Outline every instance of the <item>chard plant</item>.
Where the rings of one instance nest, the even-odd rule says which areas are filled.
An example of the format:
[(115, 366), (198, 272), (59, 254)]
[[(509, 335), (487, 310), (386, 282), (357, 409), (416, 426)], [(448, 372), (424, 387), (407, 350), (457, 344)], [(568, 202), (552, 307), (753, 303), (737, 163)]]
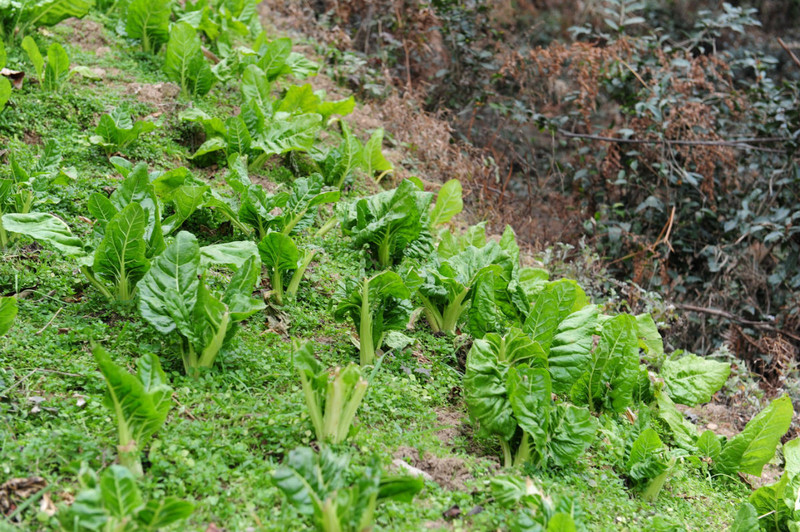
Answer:
[(737, 514), (732, 530), (791, 530), (800, 526), (800, 510), (795, 502), (800, 499), (800, 440), (795, 439), (783, 444), (783, 454), (785, 465), (784, 470), (778, 481), (768, 485), (761, 486), (750, 495), (749, 500)]
[(143, 318), (161, 333), (177, 339), (185, 370), (190, 375), (196, 374), (198, 369), (212, 367), (218, 355), (231, 341), (235, 334), (237, 324), (264, 308), (264, 302), (250, 297), (260, 277), (260, 262), (257, 256), (249, 256), (235, 272), (223, 293), (216, 293), (206, 283), (207, 263), (203, 259), (203, 254), (195, 236), (182, 230), (169, 243), (161, 254), (154, 259), (150, 268), (140, 283), (139, 309)]
[[(284, 296), (295, 297), (300, 283), (307, 268), (316, 253), (316, 250), (308, 250), (301, 254), (291, 237), (275, 232), (267, 234), (258, 244), (258, 248), (263, 264), (268, 270), (272, 288), (271, 294), (279, 306), (284, 304)], [(289, 271), (293, 271), (287, 287), (284, 293), (284, 280)]]
[(102, 115), (98, 124), (94, 131), (95, 135), (89, 138), (90, 143), (102, 147), (108, 156), (115, 152), (121, 152), (138, 139), (140, 135), (150, 132), (158, 127), (153, 122), (142, 120), (132, 121), (131, 116), (119, 106), (107, 114)]
[(445, 260), (435, 259), (430, 266), (424, 269), (415, 283), (418, 287), (418, 296), (422, 304), (424, 313), (433, 331), (454, 334), (458, 324), (472, 304), (475, 307), (471, 321), (477, 328), (477, 323), (494, 321), (496, 315), (494, 296), (495, 290), (502, 290), (506, 287), (514, 269), (514, 263), (510, 255), (495, 242), (491, 241), (481, 248), (470, 246)]
[(150, 439), (163, 425), (170, 409), (172, 392), (157, 356), (152, 354), (146, 354), (139, 358), (137, 375), (131, 375), (127, 370), (116, 365), (111, 359), (109, 353), (99, 346), (94, 346), (93, 353), (107, 384), (106, 405), (114, 415), (117, 425), (119, 443), (117, 448), (120, 463), (137, 476), (142, 476), (143, 472), (140, 456)]
[(362, 376), (362, 370), (356, 365), (351, 363), (345, 368), (338, 367), (331, 369), (323, 366), (314, 356), (311, 345), (307, 343), (301, 346), (295, 344), (294, 357), (294, 365), (300, 375), (305, 399), (317, 440), (322, 443), (326, 442), (334, 444), (342, 443), (349, 435), (356, 412), (367, 391), (368, 383)]
[(200, 40), (194, 28), (186, 22), (179, 21), (170, 29), (163, 69), (169, 79), (177, 83), (181, 88), (183, 94), (198, 97), (205, 96), (211, 89), (216, 81), (215, 77), (203, 53)]
[(30, 60), (33, 65), (39, 81), (43, 89), (50, 92), (60, 90), (64, 83), (66, 83), (71, 75), (69, 56), (61, 45), (57, 43), (53, 43), (48, 47), (46, 61), (35, 42), (29, 35), (22, 40), (21, 47), (26, 51)]
[(304, 178), (298, 178), (292, 183), (290, 193), (282, 190), (272, 194), (268, 193), (259, 185), (252, 183), (248, 175), (246, 158), (235, 155), (229, 160), (229, 170), (226, 180), (237, 196), (227, 201), (231, 211), (235, 213), (240, 224), (255, 229), (256, 235), (261, 241), (269, 231), (277, 231), (285, 235), (298, 234), (315, 223), (320, 205), (339, 201), (340, 191), (324, 186), (321, 176), (314, 174)]
[(205, 159), (228, 161), (235, 154), (248, 156), (250, 170), (261, 168), (270, 157), (296, 151), (310, 151), (314, 143), (318, 132), (322, 126), (322, 116), (316, 113), (306, 113), (293, 115), (283, 112), (270, 113), (270, 108), (264, 109), (254, 99), (245, 103), (241, 108), (240, 114), (224, 120), (211, 116), (196, 108), (187, 110), (180, 115), (182, 119), (201, 124), (205, 130), (206, 140), (191, 157), (196, 160)]
[(416, 245), (426, 250), (425, 237), (430, 239), (430, 235), (427, 231), (427, 214), (433, 195), (422, 190), (420, 185), (411, 180), (405, 180), (396, 189), (379, 193), (359, 200), (344, 208), (341, 217), (342, 230), (344, 234), (351, 237), (353, 246), (359, 249), (366, 247), (380, 268), (387, 268), (397, 263)]
[(11, 328), (18, 312), (18, 305), (17, 298), (13, 296), (9, 296), (7, 297), (0, 297), (0, 336), (5, 335)]
[[(9, 155), (11, 174), (10, 178), (0, 179), (0, 218), (3, 214), (27, 214), (35, 207), (49, 203), (54, 203), (58, 201), (49, 195), (53, 186), (69, 184), (71, 178), (60, 168), (61, 158), (61, 151), (56, 141), (47, 141), (42, 154), (33, 166), (26, 170), (17, 160), (13, 154)], [(15, 238), (15, 234), (6, 230), (0, 219), (0, 249), (6, 249)]]
[(286, 460), (273, 474), (273, 482), (289, 501), (302, 515), (311, 517), (315, 530), (322, 532), (359, 532), (373, 528), (375, 511), (379, 501), (390, 499), (411, 502), (424, 485), (422, 478), (406, 476), (384, 477), (378, 462), (374, 461), (360, 472), (352, 482), (348, 482), (349, 456), (336, 454), (325, 445), (318, 455), (308, 447), (300, 447), (290, 451)]
[(523, 478), (509, 475), (499, 475), (492, 478), (489, 484), (492, 496), (500, 506), (514, 510), (514, 517), (510, 524), (512, 530), (566, 531), (585, 530), (585, 513), (573, 497), (565, 496), (552, 497), (547, 495), (528, 477)]
[(135, 298), (137, 284), (148, 270), (151, 257), (161, 251), (164, 245), (160, 219), (160, 208), (153, 186), (149, 181), (146, 166), (142, 164), (132, 171), (119, 188), (108, 198), (101, 194), (92, 195), (89, 202), (89, 212), (97, 218), (95, 229), (100, 238), (86, 243), (73, 235), (65, 223), (49, 213), (7, 214), (2, 217), (2, 222), (6, 230), (31, 237), (35, 240), (52, 246), (77, 261), (84, 276), (108, 299), (127, 305)]
[(195, 509), (192, 503), (171, 496), (144, 501), (133, 474), (125, 467), (114, 465), (105, 470), (99, 478), (96, 473), (83, 464), (78, 474), (78, 481), (81, 489), (70, 506), (59, 506), (57, 518), (62, 530), (67, 531), (86, 531), (90, 530), (143, 532), (161, 530), (186, 520)]
[(23, 2), (6, 2), (0, 11), (0, 36), (12, 44), (17, 37), (26, 36), (36, 28), (54, 26), (60, 22), (71, 17), (83, 18), (94, 5), (94, 0), (34, 0)]
[(340, 298), (334, 312), (334, 316), (337, 321), (351, 320), (358, 331), (358, 341), (353, 341), (360, 349), (360, 362), (362, 366), (374, 364), (377, 350), (382, 347), (387, 332), (391, 330), (403, 330), (408, 323), (411, 311), (410, 292), (399, 275), (391, 271), (385, 271), (357, 282), (348, 279), (340, 288)]
[(553, 401), (550, 375), (546, 368), (547, 358), (540, 344), (518, 329), (512, 329), (504, 336), (489, 332), (484, 339), (475, 340), (468, 354), (464, 382), (465, 397), (471, 416), (478, 422), (481, 433), (498, 437), (502, 449), (505, 468), (526, 463), (542, 468), (549, 466), (564, 467), (575, 461), (592, 442), (597, 428), (594, 419), (588, 409)]

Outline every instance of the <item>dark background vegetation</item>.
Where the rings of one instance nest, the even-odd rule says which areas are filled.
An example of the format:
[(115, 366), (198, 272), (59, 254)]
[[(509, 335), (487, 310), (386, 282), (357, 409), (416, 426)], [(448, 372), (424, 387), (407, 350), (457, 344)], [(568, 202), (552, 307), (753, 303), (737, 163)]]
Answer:
[[(744, 2), (550, 1), (362, 0), (347, 2), (303, 0), (291, 3), (269, 3), (272, 10), (281, 11), (300, 29), (328, 43), (327, 60), (340, 78), (364, 98), (386, 98), (390, 87), (448, 122), (452, 132), (450, 147), (471, 157), (454, 170), (442, 152), (443, 173), (458, 172), (470, 182), (472, 205), (498, 225), (511, 222), (522, 239), (540, 250), (560, 242), (571, 244), (564, 256), (597, 254), (590, 267), (611, 274), (611, 282), (589, 283), (597, 292), (621, 292), (620, 305), (637, 310), (658, 308), (664, 321), (672, 324), (670, 342), (706, 354), (724, 342), (773, 383), (792, 368), (800, 345), (800, 169), (797, 150), (800, 139), (800, 60), (800, 0)], [(622, 288), (612, 280), (633, 280)]]

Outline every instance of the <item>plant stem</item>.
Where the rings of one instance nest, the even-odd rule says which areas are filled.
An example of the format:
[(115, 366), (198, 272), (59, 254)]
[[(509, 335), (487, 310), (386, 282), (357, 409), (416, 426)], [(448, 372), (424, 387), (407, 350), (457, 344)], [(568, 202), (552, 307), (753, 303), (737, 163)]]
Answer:
[(372, 318), (370, 310), (369, 293), (369, 279), (365, 279), (362, 285), (362, 296), (359, 333), (360, 345), (360, 363), (362, 366), (374, 363), (375, 351), (372, 334)]
[(317, 396), (315, 394), (311, 383), (303, 371), (300, 372), (300, 373), (303, 390), (310, 417), (315, 430), (316, 436), (319, 441), (324, 441), (323, 424), (323, 416), (321, 406)]
[(523, 435), (518, 448), (514, 461), (514, 466), (519, 466), (527, 462), (530, 458), (530, 451), (529, 436), (527, 432), (523, 432)]
[(318, 250), (312, 250), (306, 253), (301, 263), (293, 275), (287, 288), (286, 293), (288, 296), (293, 297), (296, 295), (299, 285), (303, 277), (305, 271)]
[(503, 453), (504, 468), (509, 468), (513, 466), (512, 455), (510, 446), (509, 442), (506, 441), (500, 438), (500, 443)]
[(115, 299), (113, 295), (103, 284), (101, 284), (93, 274), (87, 265), (83, 265), (80, 267), (81, 271), (94, 287), (98, 289), (107, 299), (111, 300)]
[(466, 306), (463, 302), (469, 292), (469, 288), (465, 288), (462, 292), (457, 295), (451, 303), (446, 306), (442, 321), (442, 325), (441, 330), (447, 333), (455, 334), (455, 329), (459, 319)]
[(273, 273), (271, 277), (271, 282), (276, 302), (279, 305), (283, 305), (283, 293), (282, 276), (282, 272), (275, 266), (273, 269)]
[(325, 222), (315, 234), (315, 237), (324, 237), (338, 222), (338, 218), (335, 214), (326, 222)]
[(378, 262), (383, 268), (387, 268), (391, 266), (390, 244), (391, 240), (391, 234), (388, 230), (386, 234), (379, 245), (378, 252)]
[(348, 434), (357, 410), (363, 400), (368, 387), (367, 381), (363, 380), (359, 380), (354, 389), (350, 398), (346, 403), (339, 422), (336, 433), (333, 439), (333, 443), (340, 443), (344, 441)]

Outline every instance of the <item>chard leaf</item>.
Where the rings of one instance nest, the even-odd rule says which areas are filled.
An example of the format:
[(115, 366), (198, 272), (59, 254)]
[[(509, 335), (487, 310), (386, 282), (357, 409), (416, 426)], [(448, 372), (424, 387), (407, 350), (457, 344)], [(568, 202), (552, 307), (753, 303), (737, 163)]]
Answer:
[(197, 209), (205, 205), (209, 188), (207, 185), (182, 185), (169, 196), (176, 212), (163, 221), (162, 232), (166, 235), (181, 227), (181, 226)]
[(549, 423), (552, 404), (550, 376), (545, 368), (533, 369), (524, 364), (519, 366), (509, 368), (506, 383), (508, 398), (518, 425), (532, 437), (535, 448), (542, 455), (538, 465), (545, 465), (547, 457), (545, 449), (550, 431)]
[(690, 452), (694, 452), (697, 435), (696, 427), (688, 421), (680, 411), (679, 412), (668, 395), (662, 391), (658, 391), (655, 396), (659, 417), (667, 424), (671, 431), (675, 442), (680, 448)]
[(96, 276), (110, 283), (118, 289), (119, 300), (124, 302), (132, 299), (135, 286), (148, 270), (148, 262), (145, 257), (145, 251), (146, 245), (144, 240), (145, 226), (145, 213), (137, 203), (131, 203), (123, 209), (110, 220), (105, 228), (104, 237), (95, 252), (92, 268)]
[(351, 96), (345, 99), (334, 101), (321, 101), (316, 108), (315, 112), (319, 113), (323, 118), (323, 122), (327, 122), (330, 117), (335, 114), (341, 116), (345, 116), (351, 113), (355, 108), (355, 98)]
[(144, 355), (138, 362), (139, 371), (137, 376), (132, 375), (112, 361), (109, 353), (99, 346), (95, 346), (93, 350), (94, 357), (99, 366), (108, 386), (107, 390), (106, 403), (116, 417), (120, 447), (121, 459), (126, 460), (126, 453), (134, 453), (138, 463), (138, 452), (142, 450), (150, 438), (164, 424), (171, 405), (171, 390), (157, 356), (150, 354)]
[(626, 465), (630, 478), (638, 482), (644, 482), (656, 478), (667, 470), (668, 465), (664, 457), (665, 448), (656, 431), (650, 427), (641, 432), (632, 445), (629, 458)]
[(251, 64), (246, 67), (242, 75), (241, 91), (245, 102), (251, 102), (261, 109), (268, 108), (272, 103), (271, 90), (271, 84), (267, 78), (266, 74), (256, 64)]
[(507, 387), (508, 375), (508, 366), (504, 362), (504, 355), (498, 347), (503, 345), (502, 337), (491, 332), (483, 339), (475, 339), (467, 357), (464, 384), (465, 398), (471, 417), (478, 422), (480, 433), (486, 435), (497, 435), (503, 440), (509, 441), (514, 435), (517, 425)]
[(149, 132), (153, 130), (157, 127), (154, 123), (147, 121), (139, 121), (133, 122), (129, 114), (120, 108), (116, 108), (110, 113), (102, 116), (95, 130), (95, 136), (90, 137), (90, 142), (104, 147), (108, 153), (124, 150), (129, 145), (137, 139), (141, 134)]
[(632, 403), (632, 392), (636, 381), (639, 363), (638, 352), (638, 343), (635, 333), (635, 320), (632, 316), (623, 314), (606, 321), (603, 327), (599, 343), (593, 353), (586, 370), (571, 389), (571, 396), (576, 403), (589, 405), (594, 411), (605, 409), (621, 412)]
[(305, 84), (301, 86), (292, 85), (288, 88), (284, 96), (273, 103), (273, 113), (284, 112), (292, 115), (296, 114), (311, 113), (317, 112), (317, 108), (321, 101), (319, 97), (314, 92), (310, 84)]
[[(571, 314), (559, 323), (553, 336), (547, 359), (555, 393), (562, 394), (567, 393), (590, 365), (592, 358), (593, 332), (596, 326), (599, 311), (595, 305), (589, 305)], [(543, 313), (557, 312), (558, 302), (545, 295), (543, 301), (548, 301), (549, 307), (543, 308)], [(547, 317), (537, 318), (541, 323), (546, 323)], [(542, 334), (546, 340), (548, 334)], [(529, 326), (526, 320), (526, 331)], [(534, 336), (534, 340), (538, 340), (538, 336)]]
[(663, 340), (659, 332), (656, 324), (650, 314), (641, 314), (636, 316), (637, 330), (637, 335), (639, 339), (639, 347), (648, 355), (656, 361), (661, 359), (664, 355), (664, 351)]
[(35, 240), (45, 243), (57, 249), (68, 256), (81, 257), (86, 256), (81, 239), (73, 236), (67, 225), (61, 220), (50, 214), (44, 213), (29, 213), (25, 214), (6, 214), (2, 216), (2, 226), (9, 232), (27, 235)]
[(382, 152), (382, 148), (384, 133), (384, 129), (380, 128), (373, 132), (370, 138), (364, 146), (361, 160), (363, 169), (369, 177), (374, 177), (375, 172), (384, 172), (392, 170), (393, 166), (384, 156)]
[(169, 29), (171, 10), (171, 2), (162, 0), (132, 0), (128, 6), (125, 30), (129, 37), (141, 40), (144, 52), (157, 52), (160, 46), (168, 40), (170, 34)]
[(158, 530), (188, 518), (194, 512), (194, 505), (190, 502), (181, 500), (174, 497), (166, 497), (161, 499), (148, 501), (144, 507), (140, 509), (136, 515), (136, 522), (149, 530)]
[(307, 113), (273, 121), (255, 137), (254, 146), (262, 150), (266, 156), (282, 154), (295, 150), (306, 151), (310, 150), (316, 138), (316, 133), (321, 127), (321, 116), (314, 113)]
[(550, 433), (546, 448), (547, 456), (547, 462), (557, 467), (565, 467), (575, 462), (592, 443), (597, 430), (597, 422), (588, 409), (566, 404), (557, 404), (550, 414)]
[(759, 515), (755, 507), (749, 503), (742, 503), (737, 512), (733, 523), (730, 529), (730, 532), (751, 532), (760, 530), (758, 515)]
[(710, 458), (714, 463), (718, 460), (721, 450), (721, 444), (718, 437), (711, 430), (705, 430), (698, 439), (696, 444), (698, 456)]
[(190, 233), (181, 231), (159, 256), (154, 259), (149, 270), (139, 283), (139, 309), (143, 318), (161, 333), (166, 334), (178, 329), (183, 336), (191, 340), (195, 338), (193, 323), (194, 308), (197, 302), (200, 283), (198, 278), (200, 261), (200, 253), (196, 238)]
[(177, 22), (169, 33), (169, 39), (163, 69), (169, 78), (179, 84), (184, 93), (196, 96), (204, 96), (209, 92), (215, 80), (210, 67), (204, 58), (200, 41), (194, 28), (186, 22)]
[(96, 220), (94, 228), (97, 233), (102, 236), (105, 232), (105, 228), (108, 223), (118, 212), (117, 208), (112, 204), (108, 197), (101, 193), (94, 193), (89, 197), (88, 208), (89, 212)]
[(743, 472), (757, 476), (761, 476), (763, 467), (774, 456), (775, 450), (781, 438), (789, 428), (793, 414), (793, 407), (789, 397), (785, 395), (773, 401), (747, 424), (742, 432), (727, 442), (720, 455), (718, 464), (721, 471), (725, 473)]
[(133, 475), (125, 466), (113, 465), (104, 471), (100, 479), (100, 490), (103, 506), (110, 515), (120, 520), (130, 518), (142, 504), (142, 498)]
[(69, 62), (69, 58), (63, 47), (59, 43), (54, 43), (49, 46), (47, 54), (47, 63), (45, 68), (43, 88), (48, 91), (54, 91), (60, 89), (70, 76)]
[(26, 52), (33, 66), (40, 84), (44, 82), (44, 75), (45, 61), (36, 43), (32, 37), (28, 35), (21, 41), (21, 46)]
[(460, 181), (453, 179), (444, 184), (441, 188), (438, 195), (433, 209), (430, 214), (429, 221), (430, 227), (434, 227), (441, 224), (446, 223), (452, 219), (452, 217), (461, 212), (463, 208), (462, 193), (462, 187)]
[(292, 44), (291, 39), (287, 38), (279, 38), (263, 46), (259, 52), (260, 57), (256, 65), (266, 74), (268, 80), (272, 82), (280, 76), (289, 72), (287, 68), (286, 62), (291, 52)]
[(241, 265), (233, 276), (222, 297), (222, 301), (227, 307), (230, 313), (230, 319), (232, 323), (239, 322), (266, 308), (263, 300), (253, 298), (252, 293), (261, 276), (261, 265), (258, 255), (252, 255)]
[(394, 190), (382, 192), (357, 201), (346, 210), (342, 222), (342, 231), (353, 238), (353, 245), (359, 249), (366, 245), (381, 267), (387, 267), (399, 261), (410, 244), (421, 236), (423, 228), (422, 218), (430, 203), (433, 195), (420, 191), (412, 181), (405, 180)]
[(674, 402), (690, 406), (710, 402), (714, 394), (723, 387), (730, 373), (730, 364), (707, 359), (690, 353), (677, 360), (665, 360), (660, 376), (665, 380), (665, 389)]
[(33, 27), (54, 26), (65, 19), (73, 17), (78, 18), (84, 17), (95, 4), (94, 0), (45, 0), (26, 5), (26, 11), (24, 15), (25, 25), (29, 27)]
[(290, 234), (297, 233), (313, 224), (316, 218), (317, 211), (316, 207), (325, 203), (331, 203), (339, 201), (341, 191), (324, 187), (323, 180), (319, 174), (314, 174), (306, 178), (299, 178), (294, 181), (291, 194), (288, 199), (284, 211), (281, 225), (283, 234)]
[(300, 258), (300, 253), (293, 240), (289, 237), (281, 233), (271, 232), (266, 235), (258, 244), (258, 249), (263, 263), (268, 269), (281, 272), (296, 269)]
[(204, 270), (211, 265), (220, 265), (230, 267), (238, 270), (249, 258), (254, 257), (258, 258), (259, 252), (257, 245), (251, 241), (237, 241), (210, 245), (200, 248), (201, 257), (200, 268)]
[(0, 297), (0, 336), (6, 334), (11, 328), (18, 312), (18, 303), (16, 297), (11, 296), (7, 297)]
[(226, 149), (226, 154), (247, 154), (252, 143), (252, 138), (241, 116), (235, 116), (227, 119), (226, 124), (227, 135), (226, 140), (227, 144)]

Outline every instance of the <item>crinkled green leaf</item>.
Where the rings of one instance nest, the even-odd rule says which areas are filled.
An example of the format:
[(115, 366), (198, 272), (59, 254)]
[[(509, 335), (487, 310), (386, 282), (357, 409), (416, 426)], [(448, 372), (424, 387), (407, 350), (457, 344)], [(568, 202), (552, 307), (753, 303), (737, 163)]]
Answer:
[(144, 52), (156, 52), (163, 43), (167, 42), (170, 35), (169, 27), (171, 12), (171, 2), (163, 0), (132, 0), (128, 5), (126, 18), (125, 29), (128, 36), (135, 39), (140, 39)]
[(729, 440), (723, 448), (719, 458), (718, 467), (723, 473), (732, 473), (741, 472), (760, 476), (764, 465), (771, 460), (782, 437), (789, 428), (793, 414), (793, 407), (789, 397), (785, 395), (772, 401), (770, 405), (753, 418), (745, 427), (741, 433)]
[(690, 406), (709, 402), (715, 393), (723, 387), (730, 373), (730, 364), (712, 360), (689, 353), (679, 359), (665, 361), (660, 374), (665, 383), (665, 389), (674, 402)]
[(104, 471), (100, 479), (100, 486), (103, 506), (110, 515), (120, 520), (130, 518), (142, 504), (141, 495), (133, 475), (127, 468), (117, 465), (113, 465)]
[(579, 404), (585, 404), (594, 410), (610, 410), (621, 412), (632, 403), (632, 393), (636, 380), (639, 362), (635, 320), (632, 316), (623, 314), (606, 321), (602, 329), (599, 343), (593, 352), (587, 368), (571, 388), (572, 400)]
[(431, 227), (448, 222), (463, 209), (462, 192), (462, 187), (460, 181), (456, 179), (452, 179), (445, 183), (441, 188), (439, 192), (433, 209), (430, 214), (429, 221)]
[[(547, 357), (548, 365), (552, 379), (554, 393), (561, 394), (567, 393), (589, 366), (592, 360), (593, 333), (596, 325), (599, 312), (597, 306), (589, 305), (569, 315), (559, 323), (553, 336)], [(550, 302), (543, 312), (557, 312), (558, 302)], [(552, 318), (545, 316), (537, 319), (550, 327), (546, 322)], [(553, 301), (546, 294), (543, 300)], [(530, 328), (526, 320), (526, 331)], [(543, 338), (547, 339), (547, 334), (542, 333)], [(534, 340), (538, 340), (538, 336), (534, 336)]]
[(131, 203), (114, 216), (108, 223), (105, 229), (103, 239), (96, 249), (92, 268), (95, 275), (119, 289), (118, 296), (124, 301), (132, 297), (135, 286), (145, 274), (149, 265), (145, 257), (146, 245), (144, 240), (145, 228), (145, 213), (137, 203)]
[(6, 231), (26, 235), (36, 240), (47, 244), (70, 256), (80, 257), (86, 255), (81, 239), (73, 236), (69, 228), (63, 221), (48, 213), (29, 213), (25, 214), (6, 214), (2, 216), (2, 224)]

